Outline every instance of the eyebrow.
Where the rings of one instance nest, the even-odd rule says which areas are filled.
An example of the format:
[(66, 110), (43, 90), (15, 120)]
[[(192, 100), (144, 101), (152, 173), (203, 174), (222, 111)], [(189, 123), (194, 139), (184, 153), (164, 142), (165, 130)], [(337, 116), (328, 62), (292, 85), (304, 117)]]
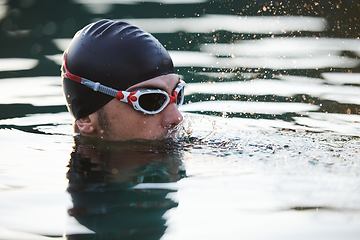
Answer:
[(149, 85), (148, 86), (140, 87), (132, 88), (128, 88), (130, 89), (126, 90), (128, 92), (132, 92), (136, 91), (140, 89), (159, 89), (163, 91), (165, 91), (165, 89), (157, 86)]
[[(147, 85), (140, 87), (133, 88), (129, 88), (125, 91), (130, 92), (136, 91), (140, 89), (159, 89), (166, 92), (166, 89), (160, 86), (160, 87), (156, 85), (150, 84), (148, 85)], [(180, 80), (180, 76), (178, 76), (177, 82), (174, 88), (172, 89), (171, 94), (172, 94), (178, 85)]]

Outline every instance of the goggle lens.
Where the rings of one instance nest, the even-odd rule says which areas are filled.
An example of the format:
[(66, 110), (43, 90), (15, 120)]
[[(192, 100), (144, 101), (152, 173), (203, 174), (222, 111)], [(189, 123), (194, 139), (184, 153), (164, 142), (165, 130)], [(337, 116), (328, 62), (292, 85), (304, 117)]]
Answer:
[[(143, 92), (139, 97), (138, 102), (139, 106), (144, 110), (150, 112), (156, 112), (161, 109), (165, 107), (166, 103), (167, 105), (169, 101), (168, 95), (164, 92), (158, 93), (148, 92)], [(177, 102), (175, 102), (178, 107), (182, 105), (184, 98), (184, 87), (182, 87), (177, 94), (176, 101)]]
[(177, 96), (176, 104), (178, 107), (182, 105), (184, 100), (184, 88), (182, 88), (179, 92)]
[(151, 93), (147, 94), (144, 94), (139, 97), (139, 105), (144, 109), (151, 112), (156, 111), (162, 107), (165, 103), (167, 99), (165, 95), (160, 93)]

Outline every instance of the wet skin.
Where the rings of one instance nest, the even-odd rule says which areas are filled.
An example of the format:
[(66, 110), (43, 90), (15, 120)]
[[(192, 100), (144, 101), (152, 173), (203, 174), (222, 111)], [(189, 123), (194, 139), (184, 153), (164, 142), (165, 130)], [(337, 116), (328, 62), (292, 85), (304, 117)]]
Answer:
[[(105, 118), (105, 124), (99, 124), (99, 113), (96, 112), (84, 118), (77, 120), (76, 123), (82, 135), (96, 137), (108, 140), (120, 140), (143, 139), (161, 139), (167, 136), (168, 132), (176, 126), (183, 120), (183, 116), (179, 111), (175, 103), (169, 104), (164, 110), (157, 114), (153, 115), (146, 115), (139, 111), (134, 110), (128, 103), (121, 102), (114, 98), (102, 108)], [(177, 85), (179, 80), (179, 76), (175, 74), (167, 74), (169, 75), (159, 76), (132, 86), (125, 91), (131, 91), (138, 88), (142, 88), (161, 89), (171, 95)]]

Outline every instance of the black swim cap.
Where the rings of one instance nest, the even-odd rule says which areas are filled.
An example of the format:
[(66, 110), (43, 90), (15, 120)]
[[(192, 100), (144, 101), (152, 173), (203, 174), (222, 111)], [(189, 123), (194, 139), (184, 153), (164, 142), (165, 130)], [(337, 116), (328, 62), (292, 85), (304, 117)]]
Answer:
[[(67, 50), (67, 57), (66, 62), (69, 72), (76, 75), (118, 90), (125, 90), (133, 85), (158, 76), (174, 73), (174, 67), (170, 56), (164, 47), (155, 37), (133, 25), (123, 21), (101, 20), (86, 26), (81, 30), (76, 33), (70, 45)], [(67, 103), (68, 108), (72, 115), (77, 119), (84, 117), (98, 110), (114, 98), (112, 97), (95, 91), (79, 83), (63, 77), (63, 88)]]

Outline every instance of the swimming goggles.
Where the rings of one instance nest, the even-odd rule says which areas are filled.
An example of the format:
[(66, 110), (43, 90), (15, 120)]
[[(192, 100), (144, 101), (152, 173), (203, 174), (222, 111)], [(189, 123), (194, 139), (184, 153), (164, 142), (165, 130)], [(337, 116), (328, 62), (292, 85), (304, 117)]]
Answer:
[(95, 82), (88, 79), (77, 76), (69, 72), (66, 65), (66, 59), (67, 53), (65, 53), (64, 58), (63, 70), (62, 73), (62, 77), (75, 81), (90, 88), (94, 90), (108, 95), (114, 97), (120, 101), (127, 103), (132, 106), (135, 110), (143, 112), (145, 114), (158, 114), (171, 103), (175, 103), (179, 107), (183, 104), (184, 98), (184, 88), (186, 84), (183, 80), (179, 80), (179, 81), (171, 96), (165, 91), (158, 89), (139, 89), (135, 91), (129, 91), (131, 92), (117, 90), (103, 85), (98, 82)]

